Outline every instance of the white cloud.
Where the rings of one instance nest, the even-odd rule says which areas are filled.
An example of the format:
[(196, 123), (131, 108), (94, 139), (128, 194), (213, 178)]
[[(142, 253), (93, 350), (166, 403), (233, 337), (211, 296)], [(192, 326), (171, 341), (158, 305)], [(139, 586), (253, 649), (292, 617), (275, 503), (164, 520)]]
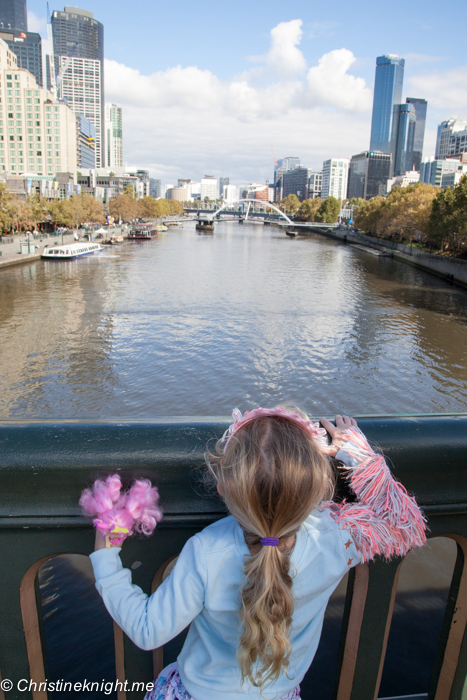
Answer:
[(451, 114), (453, 110), (457, 113), (462, 110), (465, 114), (464, 118), (467, 118), (467, 87), (466, 82), (467, 66), (463, 66), (440, 71), (434, 71), (432, 72), (410, 77), (406, 81), (411, 90), (410, 95), (415, 96), (422, 96), (429, 101), (429, 109), (437, 109), (442, 110), (446, 113), (444, 118), (448, 118)]
[(308, 72), (306, 94), (307, 102), (312, 105), (325, 105), (353, 112), (363, 112), (371, 107), (372, 95), (363, 78), (359, 78), (347, 73), (348, 69), (356, 60), (352, 52), (344, 48), (324, 54), (320, 60), (318, 66), (311, 67)]
[(29, 31), (38, 33), (42, 34), (46, 34), (47, 28), (46, 24), (46, 19), (44, 18), (37, 17), (34, 12), (28, 10), (27, 14), (28, 26)]
[(302, 36), (302, 20), (297, 19), (286, 22), (281, 22), (271, 30), (271, 46), (265, 57), (267, 66), (275, 75), (284, 76), (292, 75), (303, 72), (306, 68), (306, 61), (301, 51), (297, 47), (301, 40)]

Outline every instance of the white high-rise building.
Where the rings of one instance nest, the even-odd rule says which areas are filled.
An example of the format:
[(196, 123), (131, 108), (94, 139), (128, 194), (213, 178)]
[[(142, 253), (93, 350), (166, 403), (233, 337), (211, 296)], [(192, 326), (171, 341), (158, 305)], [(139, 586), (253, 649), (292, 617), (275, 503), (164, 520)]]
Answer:
[(223, 190), (222, 197), (226, 203), (232, 203), (238, 201), (238, 187), (229, 184), (223, 186)]
[(122, 108), (110, 103), (105, 103), (105, 166), (112, 169), (116, 168), (123, 167), (122, 138)]
[(55, 58), (58, 62), (58, 72), (65, 66), (63, 77), (58, 89), (58, 96), (65, 101), (71, 110), (76, 114), (82, 114), (93, 123), (96, 129), (96, 167), (104, 167), (102, 155), (103, 135), (101, 94), (102, 90), (101, 62), (99, 60), (61, 56)]
[(77, 161), (77, 134), (76, 117), (66, 104), (57, 102), (49, 91), (39, 86), (31, 73), (25, 69), (18, 68), (16, 56), (10, 51), (6, 42), (0, 39), (0, 76), (1, 80), (0, 129), (0, 172), (6, 171), (16, 176), (25, 172), (54, 177), (56, 172), (70, 172), (76, 179)]
[(448, 157), (455, 157), (463, 153), (467, 152), (467, 121), (452, 118), (443, 122), (438, 127), (435, 159), (442, 160)]
[(321, 195), (322, 199), (332, 196), (337, 199), (341, 200), (347, 197), (348, 174), (350, 159), (330, 159), (323, 162), (322, 184)]
[(207, 197), (208, 199), (213, 200), (217, 199), (218, 195), (218, 185), (216, 177), (206, 175), (205, 177), (201, 179), (200, 195), (200, 199), (203, 200)]

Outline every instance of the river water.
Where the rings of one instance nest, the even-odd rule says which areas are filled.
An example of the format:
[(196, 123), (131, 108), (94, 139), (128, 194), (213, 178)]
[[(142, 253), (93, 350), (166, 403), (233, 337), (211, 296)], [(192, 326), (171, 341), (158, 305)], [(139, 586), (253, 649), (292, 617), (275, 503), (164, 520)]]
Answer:
[(467, 293), (437, 278), (389, 258), (379, 258), (317, 235), (291, 239), (279, 228), (224, 221), (216, 225), (215, 235), (199, 235), (191, 222), (172, 229), (150, 242), (128, 242), (93, 256), (67, 262), (39, 261), (0, 272), (0, 417), (107, 418), (149, 418), (159, 416), (228, 415), (236, 405), (243, 410), (290, 400), (315, 415), (343, 412), (357, 414), (461, 412), (467, 409)]

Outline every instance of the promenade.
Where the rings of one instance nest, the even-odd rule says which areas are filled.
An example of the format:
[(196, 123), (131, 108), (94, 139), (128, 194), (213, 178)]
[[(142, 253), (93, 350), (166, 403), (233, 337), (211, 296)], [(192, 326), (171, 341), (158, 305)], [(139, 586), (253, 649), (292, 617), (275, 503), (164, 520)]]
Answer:
[[(18, 264), (26, 263), (40, 258), (42, 252), (47, 245), (51, 246), (55, 244), (62, 245), (62, 236), (44, 234), (36, 238), (30, 238), (30, 247), (35, 246), (35, 252), (27, 254), (21, 253), (22, 244), (27, 243), (28, 238), (25, 234), (13, 235), (11, 242), (4, 240), (0, 242), (0, 269)], [(63, 235), (63, 243), (68, 244), (72, 243), (74, 239), (74, 233), (70, 232)]]

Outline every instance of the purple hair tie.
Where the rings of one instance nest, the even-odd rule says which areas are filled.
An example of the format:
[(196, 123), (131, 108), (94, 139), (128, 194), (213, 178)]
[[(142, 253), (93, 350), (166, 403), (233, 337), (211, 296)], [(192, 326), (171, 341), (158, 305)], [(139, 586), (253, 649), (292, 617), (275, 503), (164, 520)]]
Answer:
[(279, 538), (270, 538), (266, 537), (261, 539), (260, 542), (263, 546), (278, 546), (279, 542)]

